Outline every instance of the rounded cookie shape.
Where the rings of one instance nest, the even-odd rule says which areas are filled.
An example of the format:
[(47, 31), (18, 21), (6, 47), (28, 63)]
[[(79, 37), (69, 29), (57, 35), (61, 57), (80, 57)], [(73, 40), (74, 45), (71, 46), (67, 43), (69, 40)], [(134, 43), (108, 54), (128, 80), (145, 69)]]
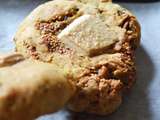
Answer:
[(134, 60), (134, 52), (140, 41), (140, 27), (135, 17), (127, 10), (116, 4), (108, 2), (97, 2), (93, 5), (90, 1), (85, 3), (78, 0), (71, 1), (67, 0), (55, 0), (41, 5), (32, 12), (21, 24), (16, 34), (14, 39), (16, 46), (16, 50), (24, 55), (24, 56), (46, 62), (55, 64), (61, 68), (66, 70), (68, 74), (74, 78), (74, 83), (77, 89), (76, 93), (68, 104), (69, 108), (75, 111), (93, 113), (101, 115), (105, 115), (111, 113), (117, 109), (121, 103), (123, 91), (130, 88), (133, 84), (135, 80), (135, 73), (136, 75)]

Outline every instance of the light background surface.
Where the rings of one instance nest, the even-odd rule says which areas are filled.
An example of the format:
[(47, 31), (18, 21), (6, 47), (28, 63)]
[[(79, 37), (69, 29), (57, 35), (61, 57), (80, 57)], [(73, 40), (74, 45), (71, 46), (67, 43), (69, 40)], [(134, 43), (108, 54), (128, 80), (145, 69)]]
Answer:
[[(137, 56), (136, 60), (137, 66), (137, 78), (138, 76), (137, 82), (133, 89), (124, 100), (122, 105), (118, 111), (109, 116), (103, 117), (93, 116), (95, 115), (77, 114), (73, 113), (66, 110), (62, 110), (54, 114), (39, 118), (38, 120), (160, 120), (160, 2), (140, 3), (134, 3), (118, 3), (131, 10), (137, 17), (140, 22), (142, 29), (142, 34), (141, 45), (137, 52)], [(10, 51), (14, 49), (14, 46), (12, 40), (14, 35), (17, 28), (20, 23), (29, 12), (39, 4), (44, 2), (44, 0), (0, 0), (0, 52)], [(27, 112), (26, 115), (27, 117)]]

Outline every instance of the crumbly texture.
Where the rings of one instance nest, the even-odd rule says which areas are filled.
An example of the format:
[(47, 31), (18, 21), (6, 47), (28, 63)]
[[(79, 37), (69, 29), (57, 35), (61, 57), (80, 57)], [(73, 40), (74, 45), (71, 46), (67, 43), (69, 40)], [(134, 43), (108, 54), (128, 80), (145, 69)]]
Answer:
[(44, 4), (35, 9), (23, 22), (20, 26), (15, 36), (14, 40), (16, 44), (16, 50), (22, 53), (25, 57), (55, 64), (61, 68), (66, 70), (70, 76), (74, 77), (74, 85), (76, 86), (77, 90), (75, 94), (68, 105), (70, 109), (79, 112), (86, 112), (101, 115), (105, 115), (113, 112), (120, 106), (122, 99), (123, 91), (130, 89), (135, 81), (136, 71), (134, 61), (134, 52), (140, 41), (140, 27), (135, 17), (127, 10), (116, 4), (108, 2), (96, 0), (92, 1), (88, 0), (75, 0), (71, 1), (67, 0), (55, 0)]

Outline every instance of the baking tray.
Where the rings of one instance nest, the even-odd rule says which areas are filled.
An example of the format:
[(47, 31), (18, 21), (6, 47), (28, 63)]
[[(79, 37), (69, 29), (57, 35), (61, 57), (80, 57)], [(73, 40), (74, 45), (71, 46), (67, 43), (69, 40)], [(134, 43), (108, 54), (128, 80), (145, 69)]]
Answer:
[[(40, 117), (38, 120), (160, 120), (160, 2), (153, 2), (149, 1), (146, 3), (141, 3), (140, 4), (141, 0), (137, 3), (133, 2), (122, 3), (122, 2), (118, 3), (131, 10), (137, 17), (142, 27), (142, 39), (140, 47), (137, 51), (136, 61), (137, 67), (137, 81), (134, 87), (127, 96), (124, 100), (120, 108), (116, 112), (111, 115), (105, 117), (101, 117), (93, 115), (84, 114), (84, 113), (79, 114), (71, 112), (65, 109), (53, 114)], [(45, 0), (0, 0), (0, 52), (11, 51), (15, 48), (12, 41), (14, 35), (17, 28), (20, 23), (29, 12), (38, 5), (45, 2)]]

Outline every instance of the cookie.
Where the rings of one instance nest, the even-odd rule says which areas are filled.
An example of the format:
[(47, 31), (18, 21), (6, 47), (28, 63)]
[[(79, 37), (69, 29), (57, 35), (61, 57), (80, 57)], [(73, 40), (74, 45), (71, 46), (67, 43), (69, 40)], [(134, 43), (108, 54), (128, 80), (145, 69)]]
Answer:
[(67, 0), (55, 0), (41, 5), (32, 12), (21, 24), (14, 38), (16, 46), (16, 51), (22, 53), (25, 57), (39, 60), (45, 62), (56, 64), (60, 68), (66, 70), (68, 75), (72, 77), (75, 86), (77, 90), (75, 94), (67, 106), (72, 110), (78, 112), (86, 112), (101, 115), (109, 114), (115, 111), (121, 104), (124, 91), (130, 89), (133, 85), (135, 81), (136, 73), (134, 60), (135, 50), (138, 46), (140, 41), (140, 27), (138, 22), (134, 15), (123, 7), (113, 3), (100, 1), (97, 0), (94, 4), (88, 0), (87, 2), (78, 0), (71, 1)]
[(55, 112), (63, 107), (68, 101), (74, 93), (75, 89), (75, 87), (73, 87), (71, 82), (67, 78), (64, 71), (59, 69), (55, 65), (41, 62), (40, 61), (32, 60), (24, 60), (24, 57), (19, 54), (16, 53), (7, 55), (3, 56), (0, 56), (2, 62), (0, 62), (0, 83), (1, 87), (0, 98), (0, 119), (3, 120), (32, 120), (39, 116), (44, 114), (48, 114), (52, 112)]

